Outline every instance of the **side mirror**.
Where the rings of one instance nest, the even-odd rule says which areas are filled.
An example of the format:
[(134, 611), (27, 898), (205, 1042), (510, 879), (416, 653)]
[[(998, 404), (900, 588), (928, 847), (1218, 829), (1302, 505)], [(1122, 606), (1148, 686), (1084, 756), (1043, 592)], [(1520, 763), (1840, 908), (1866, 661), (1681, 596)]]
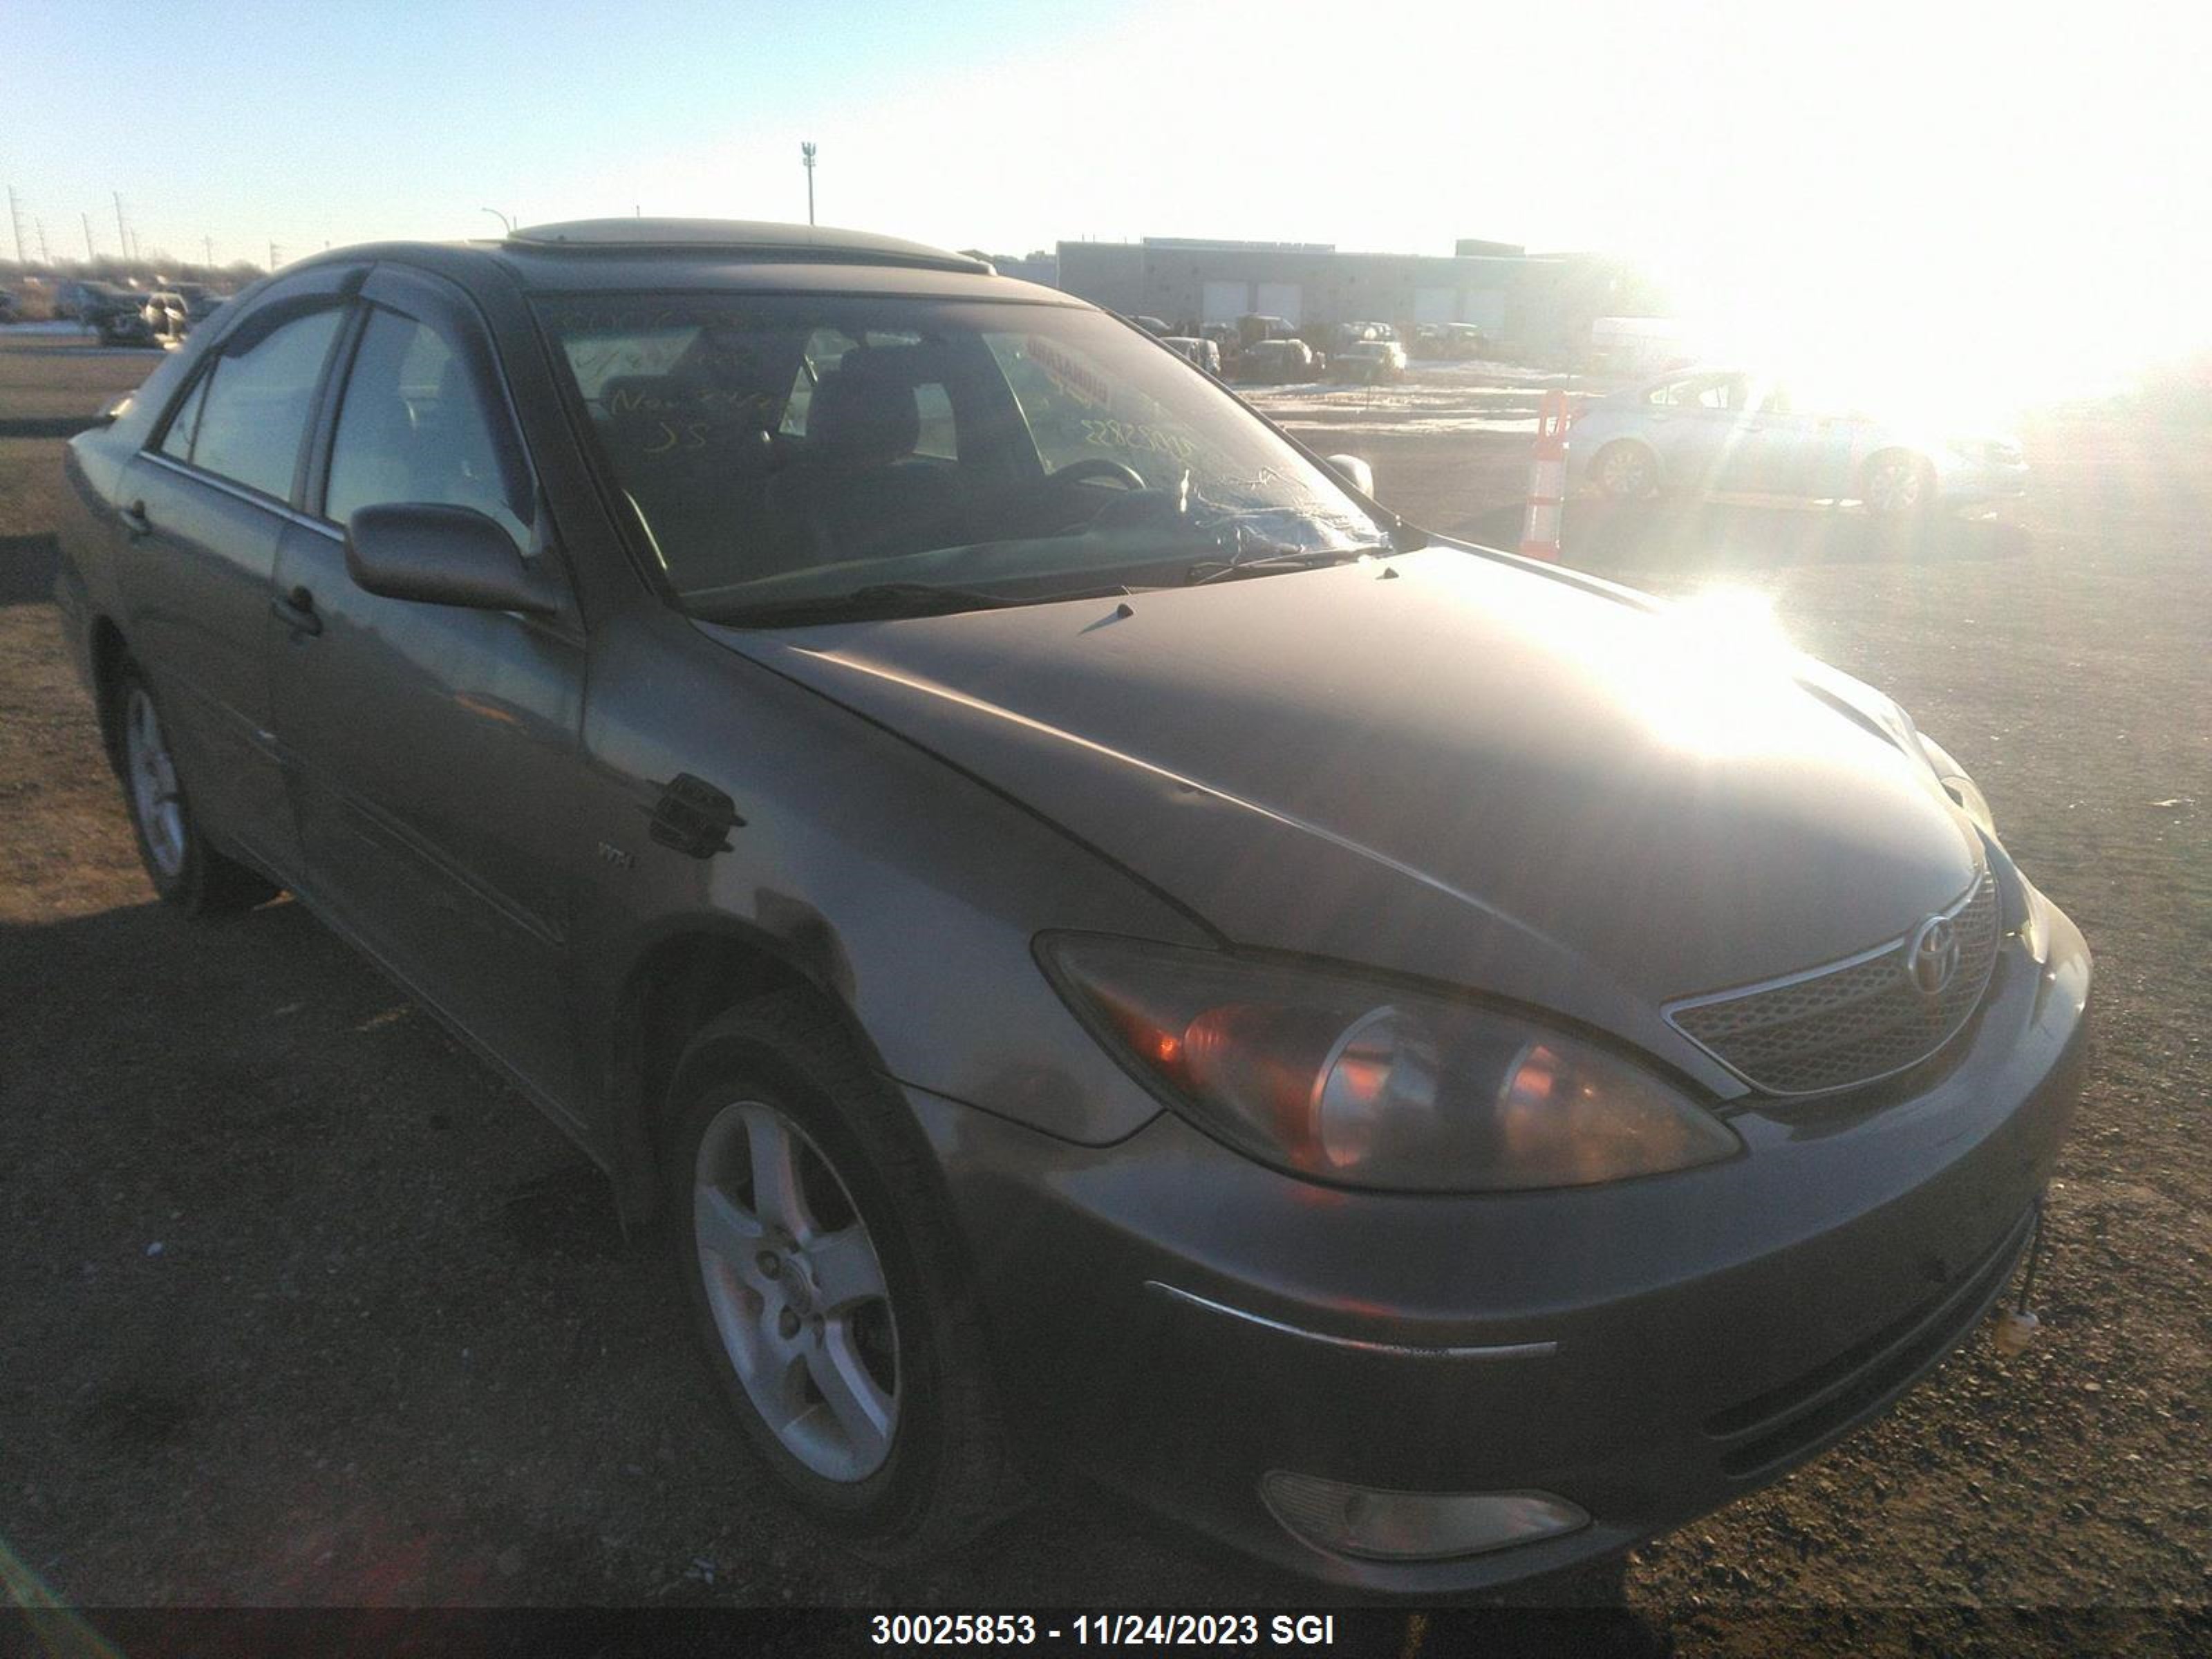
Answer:
[(1325, 464), (1359, 493), (1372, 500), (1374, 494), (1374, 477), (1371, 467), (1364, 459), (1351, 454), (1334, 454), (1324, 458)]
[(527, 564), (506, 529), (475, 509), (441, 504), (404, 503), (369, 506), (354, 514), (347, 526), (345, 559), (351, 579), (364, 591), (380, 596), (477, 609), (550, 616), (560, 608), (553, 585)]

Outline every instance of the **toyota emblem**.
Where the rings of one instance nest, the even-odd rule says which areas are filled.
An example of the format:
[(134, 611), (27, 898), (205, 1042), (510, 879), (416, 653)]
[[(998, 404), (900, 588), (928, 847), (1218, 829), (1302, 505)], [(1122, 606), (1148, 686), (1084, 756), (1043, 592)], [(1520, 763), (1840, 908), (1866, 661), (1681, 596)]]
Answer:
[(1928, 917), (1912, 935), (1905, 963), (1907, 975), (1917, 991), (1930, 1000), (1941, 997), (1957, 973), (1961, 954), (1961, 943), (1957, 927), (1948, 918), (1939, 915)]

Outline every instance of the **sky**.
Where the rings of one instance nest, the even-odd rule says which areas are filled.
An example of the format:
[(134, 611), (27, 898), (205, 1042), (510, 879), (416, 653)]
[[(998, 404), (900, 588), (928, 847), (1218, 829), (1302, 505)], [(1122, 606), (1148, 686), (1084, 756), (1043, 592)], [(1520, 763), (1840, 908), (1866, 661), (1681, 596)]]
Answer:
[(528, 223), (623, 212), (804, 220), (800, 140), (817, 143), (820, 221), (1011, 254), (1082, 237), (1222, 236), (1443, 253), (1462, 236), (1633, 255), (1668, 276), (1701, 326), (1836, 360), (1965, 352), (1984, 367), (2029, 334), (2063, 360), (2039, 372), (2081, 377), (2212, 337), (2212, 112), (2203, 87), (2212, 20), (2186, 3), (1698, 3), (1698, 0), (1442, 5), (941, 0), (939, 4), (387, 3), (247, 6), (168, 0), (159, 8), (11, 0), (0, 42), (0, 176), (57, 254), (118, 246), (113, 191), (143, 249), (264, 262), (360, 240), (495, 234), (492, 207)]

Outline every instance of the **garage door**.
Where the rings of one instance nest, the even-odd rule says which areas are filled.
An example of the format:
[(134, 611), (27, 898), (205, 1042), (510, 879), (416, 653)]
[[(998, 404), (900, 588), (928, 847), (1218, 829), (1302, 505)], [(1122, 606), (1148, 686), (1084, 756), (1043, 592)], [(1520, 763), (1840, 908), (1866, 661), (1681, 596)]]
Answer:
[(1460, 321), (1456, 314), (1457, 294), (1449, 288), (1419, 288), (1415, 292), (1415, 321), (1419, 324), (1439, 325)]
[(1294, 326), (1301, 322), (1302, 290), (1298, 284), (1262, 283), (1258, 285), (1256, 309), (1261, 314), (1282, 317)]
[(1249, 285), (1240, 282), (1210, 282), (1204, 283), (1202, 301), (1202, 321), (1232, 323), (1249, 311)]
[(1500, 289), (1470, 289), (1464, 292), (1462, 320), (1480, 325), (1493, 337), (1503, 331), (1506, 317), (1506, 295)]

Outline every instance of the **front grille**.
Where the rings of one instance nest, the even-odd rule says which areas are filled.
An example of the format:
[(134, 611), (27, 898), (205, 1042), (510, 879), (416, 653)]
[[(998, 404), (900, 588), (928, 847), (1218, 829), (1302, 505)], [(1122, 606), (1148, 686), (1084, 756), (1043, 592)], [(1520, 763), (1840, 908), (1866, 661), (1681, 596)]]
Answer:
[(1930, 998), (1916, 987), (1909, 971), (1912, 933), (1852, 958), (1777, 982), (1723, 992), (1673, 1005), (1668, 1016), (1677, 1029), (1753, 1086), (1780, 1096), (1814, 1093), (1868, 1083), (1905, 1069), (1935, 1053), (1958, 1031), (1978, 1006), (1993, 970), (2000, 929), (1995, 877), (1986, 872), (1946, 914), (1960, 932), (1960, 962), (1942, 994)]

